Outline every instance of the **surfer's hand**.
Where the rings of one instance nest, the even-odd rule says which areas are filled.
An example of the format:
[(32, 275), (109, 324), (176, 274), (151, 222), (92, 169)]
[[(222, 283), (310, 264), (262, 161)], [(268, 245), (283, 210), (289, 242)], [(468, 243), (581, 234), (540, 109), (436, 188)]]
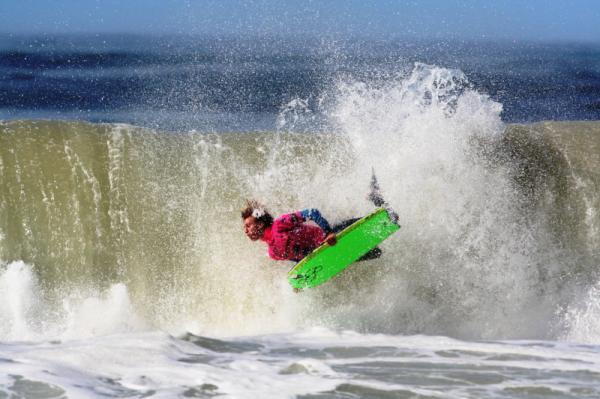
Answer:
[(327, 234), (325, 238), (324, 237), (324, 242), (332, 246), (336, 244), (337, 242), (336, 234), (332, 232), (332, 233)]

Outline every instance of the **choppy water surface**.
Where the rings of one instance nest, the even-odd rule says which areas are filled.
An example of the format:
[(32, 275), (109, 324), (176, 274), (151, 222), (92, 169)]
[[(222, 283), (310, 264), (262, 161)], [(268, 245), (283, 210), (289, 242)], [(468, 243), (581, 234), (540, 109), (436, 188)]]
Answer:
[(596, 398), (600, 393), (600, 364), (598, 360), (599, 347), (542, 341), (482, 342), (465, 342), (442, 337), (414, 336), (364, 335), (352, 332), (336, 333), (323, 329), (304, 332), (222, 340), (187, 334), (178, 338), (161, 333), (138, 333), (96, 338), (91, 346), (89, 341), (47, 342), (33, 344), (13, 343), (0, 346), (3, 391), (6, 397), (92, 397), (103, 396), (126, 397), (249, 397), (274, 398), (290, 397), (309, 398), (482, 398)]

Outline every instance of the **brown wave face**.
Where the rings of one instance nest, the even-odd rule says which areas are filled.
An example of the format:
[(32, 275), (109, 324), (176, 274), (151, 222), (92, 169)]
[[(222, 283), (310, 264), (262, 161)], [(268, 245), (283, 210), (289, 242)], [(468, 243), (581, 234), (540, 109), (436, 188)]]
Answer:
[[(340, 169), (338, 153), (324, 154), (317, 144), (323, 139), (318, 136), (251, 134), (181, 134), (157, 132), (132, 126), (53, 121), (15, 121), (0, 123), (0, 263), (22, 260), (33, 265), (48, 300), (60, 302), (65, 292), (73, 287), (105, 288), (116, 282), (125, 282), (133, 301), (149, 320), (158, 324), (186, 315), (216, 326), (236, 321), (238, 312), (256, 308), (255, 313), (271, 319), (277, 288), (272, 284), (276, 270), (264, 255), (264, 248), (253, 245), (243, 235), (239, 213), (246, 197), (257, 197), (268, 201), (274, 211), (285, 201), (293, 203), (296, 195), (289, 190), (299, 181), (306, 185), (318, 168)], [(264, 296), (251, 294), (256, 289), (262, 289)]]
[(592, 121), (576, 121), (572, 122), (544, 122), (527, 125), (509, 125), (501, 143), (501, 152), (513, 163), (514, 178), (526, 200), (548, 219), (549, 224), (557, 235), (574, 247), (581, 256), (597, 257), (600, 249), (600, 123)]
[[(454, 150), (461, 158), (442, 157), (435, 166), (386, 163), (387, 168), (379, 168), (383, 193), (399, 213), (403, 230), (383, 246), (384, 256), (366, 266), (354, 268), (325, 288), (294, 296), (284, 281), (289, 265), (269, 261), (261, 244), (248, 241), (242, 232), (239, 209), (248, 197), (264, 201), (275, 214), (315, 205), (334, 221), (369, 211), (365, 197), (370, 176), (360, 152), (344, 135), (252, 133), (213, 134), (160, 132), (123, 125), (52, 121), (17, 121), (0, 123), (0, 262), (23, 261), (32, 265), (40, 281), (41, 295), (59, 306), (65, 292), (77, 287), (106, 288), (115, 283), (125, 283), (137, 312), (151, 323), (162, 327), (176, 320), (197, 320), (204, 332), (238, 334), (316, 324), (369, 331), (440, 334), (468, 337), (550, 337), (560, 326), (552, 319), (580, 288), (596, 281), (599, 249), (600, 122), (548, 122), (530, 125), (509, 125), (500, 138), (468, 140), (468, 147)], [(462, 162), (459, 168), (444, 172), (447, 162)], [(490, 184), (486, 190), (470, 190), (476, 184)], [(468, 174), (474, 168), (488, 169), (492, 172)], [(494, 201), (505, 192), (510, 200)], [(369, 151), (370, 143), (366, 140), (360, 144)], [(531, 291), (518, 296), (517, 289)], [(450, 194), (438, 190), (448, 186)]]

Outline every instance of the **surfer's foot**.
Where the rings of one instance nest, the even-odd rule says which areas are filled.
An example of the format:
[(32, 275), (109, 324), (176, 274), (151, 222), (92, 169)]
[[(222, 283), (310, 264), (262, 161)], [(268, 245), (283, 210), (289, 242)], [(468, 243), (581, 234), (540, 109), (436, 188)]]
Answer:
[(381, 207), (385, 205), (385, 202), (383, 198), (379, 192), (372, 191), (367, 194), (366, 199), (370, 201), (377, 207)]

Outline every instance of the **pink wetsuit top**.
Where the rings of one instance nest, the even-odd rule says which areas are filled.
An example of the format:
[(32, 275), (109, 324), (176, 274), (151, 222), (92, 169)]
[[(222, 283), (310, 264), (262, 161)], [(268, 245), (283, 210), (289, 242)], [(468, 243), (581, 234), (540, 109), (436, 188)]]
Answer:
[(302, 216), (301, 211), (289, 214), (284, 214), (275, 219), (272, 225), (265, 230), (262, 240), (267, 243), (269, 256), (276, 260), (288, 260), (299, 261), (319, 246), (323, 242), (325, 235), (324, 231), (319, 227), (305, 223), (306, 219)]

